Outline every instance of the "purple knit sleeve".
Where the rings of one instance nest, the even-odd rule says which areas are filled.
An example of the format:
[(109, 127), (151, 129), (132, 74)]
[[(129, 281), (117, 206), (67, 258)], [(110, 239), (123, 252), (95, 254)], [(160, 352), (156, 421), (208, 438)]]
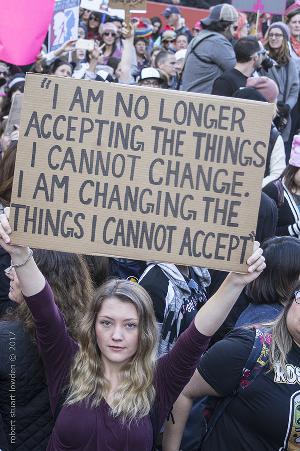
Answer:
[(157, 418), (159, 422), (158, 426), (161, 427), (174, 403), (185, 386), (188, 383), (197, 367), (201, 356), (208, 346), (210, 338), (201, 334), (196, 328), (193, 321), (188, 328), (178, 339), (171, 351), (159, 359), (155, 377), (156, 399), (156, 410)]
[(55, 412), (56, 404), (59, 399), (62, 389), (66, 381), (74, 355), (77, 349), (77, 345), (68, 333), (63, 316), (59, 309), (55, 303), (52, 291), (48, 283), (46, 282), (44, 289), (33, 296), (25, 298), (27, 304), (32, 314), (36, 329), (36, 337), (41, 356), (43, 360), (47, 378), (50, 401), (52, 412)]

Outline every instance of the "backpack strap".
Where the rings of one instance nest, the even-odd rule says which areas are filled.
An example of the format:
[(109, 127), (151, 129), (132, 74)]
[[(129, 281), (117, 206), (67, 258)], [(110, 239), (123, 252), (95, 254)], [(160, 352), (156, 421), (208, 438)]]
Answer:
[(279, 207), (283, 206), (284, 202), (284, 188), (281, 179), (278, 179), (273, 182), (277, 190), (278, 197), (277, 202), (277, 206)]
[(261, 372), (265, 367), (268, 363), (269, 357), (269, 352), (272, 340), (272, 334), (266, 329), (260, 329), (256, 328), (256, 333), (254, 342), (252, 350), (248, 358), (243, 370), (242, 377), (241, 376), (239, 387), (243, 389), (247, 388)]
[[(267, 365), (269, 357), (269, 351), (272, 339), (272, 336), (268, 329), (260, 329), (256, 328), (255, 333), (255, 337), (252, 349), (245, 364), (239, 384), (232, 394), (220, 400), (216, 401), (214, 410), (209, 421), (207, 429), (202, 441), (203, 444), (212, 432), (216, 424), (232, 401), (239, 392), (249, 386)], [(208, 397), (209, 400), (215, 397)]]

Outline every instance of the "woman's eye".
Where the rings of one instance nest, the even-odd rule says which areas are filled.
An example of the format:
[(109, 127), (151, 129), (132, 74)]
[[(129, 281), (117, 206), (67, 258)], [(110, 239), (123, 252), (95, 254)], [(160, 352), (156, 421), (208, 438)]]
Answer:
[(132, 329), (136, 328), (137, 326), (137, 324), (135, 323), (128, 323), (126, 326), (127, 328)]
[(101, 320), (100, 323), (102, 325), (105, 327), (109, 327), (111, 324), (111, 322), (106, 320)]

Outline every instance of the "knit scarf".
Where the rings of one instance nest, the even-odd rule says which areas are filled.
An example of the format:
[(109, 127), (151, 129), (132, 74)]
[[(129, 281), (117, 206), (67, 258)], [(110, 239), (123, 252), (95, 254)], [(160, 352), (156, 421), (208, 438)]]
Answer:
[(300, 42), (295, 36), (291, 36), (290, 40), (291, 42), (292, 47), (294, 51), (297, 55), (299, 58), (300, 56)]

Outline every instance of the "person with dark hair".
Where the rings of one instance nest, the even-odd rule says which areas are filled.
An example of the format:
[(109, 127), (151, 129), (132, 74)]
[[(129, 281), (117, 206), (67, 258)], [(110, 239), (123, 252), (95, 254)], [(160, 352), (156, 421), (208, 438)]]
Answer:
[(158, 40), (161, 35), (162, 23), (162, 21), (160, 17), (155, 16), (151, 18), (152, 27), (153, 27), (152, 31), (151, 42), (152, 42), (152, 46), (154, 46), (156, 41)]
[(190, 42), (187, 52), (186, 61), (182, 77), (181, 90), (186, 91), (211, 94), (214, 82), (225, 71), (233, 68), (236, 63), (236, 59), (233, 48), (229, 40), (232, 36), (231, 31), (231, 26), (238, 21), (238, 13), (234, 7), (228, 4), (216, 5), (211, 10), (209, 16), (201, 21), (203, 30)]
[(55, 75), (61, 77), (69, 78), (72, 77), (73, 72), (75, 64), (76, 63), (69, 63), (66, 61), (58, 58), (53, 61), (53, 62), (49, 67), (48, 71), (49, 75)]
[(149, 58), (147, 51), (148, 42), (145, 38), (137, 37), (136, 37), (134, 41), (134, 45), (136, 53), (137, 64), (137, 68), (140, 73), (143, 68), (149, 67), (150, 63)]
[(300, 135), (295, 135), (293, 140), (291, 154), (289, 163), (278, 180), (270, 183), (264, 187), (263, 191), (272, 198), (276, 202), (278, 209), (278, 214), (277, 235), (282, 236), (292, 236), (300, 238)]
[(207, 425), (207, 432), (200, 447), (201, 451), (266, 451), (299, 449), (300, 435), (298, 425), (299, 412), (300, 336), (300, 282), (297, 286), (291, 287), (286, 296), (283, 312), (276, 320), (267, 325), (261, 324), (251, 327), (236, 329), (209, 349), (202, 357), (194, 375), (177, 400), (172, 411), (174, 424), (168, 421), (164, 435), (164, 451), (179, 451), (180, 442), (186, 419), (194, 399), (209, 394), (210, 400), (214, 399), (214, 410), (211, 406), (212, 415)]
[(110, 267), (109, 258), (104, 256), (92, 255), (82, 255), (87, 264), (94, 287), (97, 288), (99, 287), (108, 279)]
[[(262, 192), (261, 195), (256, 232), (256, 240), (262, 243), (276, 235), (276, 227), (278, 219), (278, 213), (276, 204), (269, 196)], [(210, 343), (213, 344), (221, 339), (234, 328), (236, 322), (241, 314), (247, 307), (249, 305), (250, 299), (246, 291), (244, 290), (220, 328), (212, 338)], [(207, 294), (208, 298), (214, 295), (225, 279), (227, 274), (226, 272), (217, 270), (210, 270), (211, 283), (207, 288)]]
[(240, 327), (244, 325), (256, 324), (271, 321), (277, 318), (282, 311), (289, 293), (295, 289), (299, 281), (300, 271), (300, 240), (294, 237), (274, 237), (264, 242), (261, 246), (266, 260), (266, 269), (260, 278), (247, 287), (246, 291), (250, 302), (248, 306), (241, 314), (236, 323), (235, 327)]
[(205, 303), (189, 327), (179, 338), (171, 351), (161, 359), (156, 360), (157, 330), (152, 302), (148, 294), (139, 284), (125, 280), (112, 279), (101, 286), (87, 306), (86, 314), (81, 322), (77, 344), (69, 335), (59, 308), (55, 305), (51, 288), (36, 265), (29, 248), (12, 245), (10, 238), (11, 230), (7, 215), (1, 214), (0, 219), (0, 243), (11, 256), (12, 264), (17, 274), (22, 292), (34, 319), (37, 340), (42, 356), (47, 377), (51, 409), (53, 413), (60, 407), (48, 447), (48, 451), (62, 451), (68, 449), (91, 451), (101, 449), (119, 451), (152, 450), (157, 437), (174, 402), (194, 372), (200, 357), (207, 347), (210, 337), (220, 325), (234, 304), (241, 290), (264, 270), (265, 265), (261, 250), (255, 242), (253, 254), (247, 261), (249, 266), (246, 274), (231, 273), (217, 294)]
[(213, 85), (212, 92), (213, 95), (217, 95), (230, 97), (239, 89), (246, 86), (247, 81), (261, 65), (263, 57), (263, 50), (261, 50), (258, 40), (253, 36), (248, 36), (240, 39), (235, 43), (234, 48), (237, 63), (233, 68), (226, 71), (215, 80)]
[(90, 39), (99, 40), (100, 36), (99, 35), (99, 29), (101, 22), (101, 13), (95, 11), (91, 11), (89, 15), (87, 23), (88, 28), (87, 39)]
[[(270, 57), (277, 63), (267, 70), (260, 68), (260, 74), (268, 77), (275, 81), (278, 87), (279, 91), (277, 106), (280, 120), (276, 120), (275, 123), (282, 136), (286, 144), (289, 140), (291, 129), (291, 120), (290, 113), (297, 101), (299, 93), (299, 75), (295, 61), (291, 58), (289, 46), (290, 32), (288, 26), (282, 22), (273, 22), (269, 28), (266, 37), (265, 47), (268, 51)], [(286, 145), (286, 161), (288, 161), (291, 147)]]

